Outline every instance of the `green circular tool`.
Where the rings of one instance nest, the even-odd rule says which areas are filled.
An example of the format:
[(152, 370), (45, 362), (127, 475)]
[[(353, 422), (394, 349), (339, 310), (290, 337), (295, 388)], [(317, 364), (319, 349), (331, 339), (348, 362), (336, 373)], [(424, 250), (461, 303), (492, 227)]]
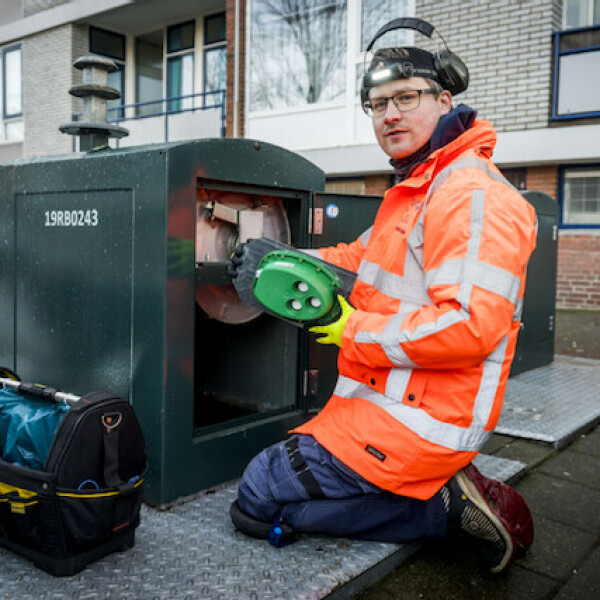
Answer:
[(253, 291), (257, 300), (270, 311), (287, 319), (304, 322), (329, 321), (335, 320), (341, 310), (334, 291), (342, 286), (338, 276), (321, 262), (307, 255), (290, 251), (274, 251), (265, 255), (261, 260), (257, 269), (253, 287)]

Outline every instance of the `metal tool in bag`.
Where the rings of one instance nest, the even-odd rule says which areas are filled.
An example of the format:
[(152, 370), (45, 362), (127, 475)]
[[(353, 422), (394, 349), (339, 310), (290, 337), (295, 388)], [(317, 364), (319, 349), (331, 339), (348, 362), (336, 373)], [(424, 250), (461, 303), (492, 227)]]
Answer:
[(9, 388), (21, 393), (37, 398), (58, 402), (71, 406), (80, 400), (80, 397), (72, 394), (66, 393), (51, 387), (39, 384), (23, 382), (9, 378), (0, 378), (0, 384), (5, 388)]

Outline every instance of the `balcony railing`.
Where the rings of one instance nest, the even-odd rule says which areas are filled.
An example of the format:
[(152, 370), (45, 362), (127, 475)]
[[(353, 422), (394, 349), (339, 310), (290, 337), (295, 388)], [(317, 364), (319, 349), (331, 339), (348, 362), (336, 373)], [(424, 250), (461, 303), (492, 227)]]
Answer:
[[(225, 90), (207, 92), (173, 97), (109, 107), (107, 111), (107, 119), (109, 123), (122, 125), (129, 130), (130, 135), (115, 142), (116, 147), (173, 141), (193, 138), (212, 137), (225, 137)], [(73, 121), (81, 120), (82, 114), (73, 114)], [(73, 151), (77, 150), (77, 139), (73, 137)]]
[(551, 120), (556, 121), (596, 117), (600, 117), (600, 79), (597, 75), (600, 71), (600, 26), (554, 32), (554, 75), (552, 113)]

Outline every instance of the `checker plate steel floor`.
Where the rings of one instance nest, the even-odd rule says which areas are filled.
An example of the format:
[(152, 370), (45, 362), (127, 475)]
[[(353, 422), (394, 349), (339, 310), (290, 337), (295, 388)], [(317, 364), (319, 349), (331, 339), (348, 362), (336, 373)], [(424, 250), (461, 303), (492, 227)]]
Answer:
[(510, 378), (507, 386), (503, 410), (495, 433), (497, 433), (550, 443), (559, 448), (564, 447), (579, 433), (596, 423), (600, 418), (600, 361), (557, 356), (552, 364)]
[[(251, 539), (234, 530), (228, 515), (229, 506), (236, 496), (237, 486), (233, 483), (211, 493), (205, 493), (165, 511), (160, 511), (144, 506), (134, 548), (124, 553), (115, 553), (93, 563), (77, 575), (65, 578), (56, 578), (39, 570), (28, 561), (0, 548), (0, 597), (18, 600), (74, 599), (159, 600), (203, 599), (220, 600), (319, 599), (327, 597), (332, 600), (351, 599), (357, 591), (357, 582), (376, 575), (379, 580), (421, 546), (420, 542), (404, 545), (313, 537), (301, 538), (298, 542), (280, 549), (274, 548), (264, 541)], [(476, 459), (477, 465), (485, 475), (503, 480), (516, 474), (525, 465), (517, 461), (481, 455)]]
[[(229, 519), (228, 509), (236, 494), (236, 486), (233, 482), (211, 493), (203, 493), (166, 511), (143, 507), (141, 527), (137, 530), (135, 547), (127, 552), (113, 554), (91, 564), (82, 572), (70, 578), (55, 578), (39, 570), (26, 560), (0, 548), (0, 597), (23, 600), (72, 599), (225, 599), (318, 599), (339, 600), (353, 598), (370, 576), (379, 579), (419, 548), (420, 543), (401, 545), (312, 537), (301, 538), (297, 543), (277, 550), (266, 542), (250, 539), (235, 531)], [(509, 380), (503, 412), (496, 432), (551, 443), (557, 446), (564, 445), (580, 432), (600, 420), (600, 361), (560, 357), (550, 365), (523, 373)], [(526, 468), (522, 462), (481, 454), (474, 462), (485, 475), (500, 480), (511, 479)]]

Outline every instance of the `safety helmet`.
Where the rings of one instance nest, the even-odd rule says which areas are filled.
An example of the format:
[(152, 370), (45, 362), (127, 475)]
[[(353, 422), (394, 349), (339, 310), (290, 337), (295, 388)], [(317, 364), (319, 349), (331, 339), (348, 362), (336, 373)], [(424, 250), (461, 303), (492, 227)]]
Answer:
[[(437, 31), (434, 26), (420, 19), (412, 18), (400, 18), (389, 22), (380, 28), (367, 47), (365, 54), (365, 72), (362, 80), (361, 93), (361, 104), (366, 112), (365, 105), (370, 89), (388, 82), (409, 77), (421, 77), (430, 79), (440, 84), (442, 88), (449, 91), (453, 95), (459, 94), (467, 89), (469, 81), (469, 74), (467, 66), (457, 55), (450, 51), (443, 38)], [(413, 29), (428, 37), (435, 31), (444, 44), (444, 48), (433, 53), (416, 47), (403, 47), (380, 50), (374, 54), (368, 68), (366, 67), (367, 59), (376, 40), (388, 32), (397, 29)]]

